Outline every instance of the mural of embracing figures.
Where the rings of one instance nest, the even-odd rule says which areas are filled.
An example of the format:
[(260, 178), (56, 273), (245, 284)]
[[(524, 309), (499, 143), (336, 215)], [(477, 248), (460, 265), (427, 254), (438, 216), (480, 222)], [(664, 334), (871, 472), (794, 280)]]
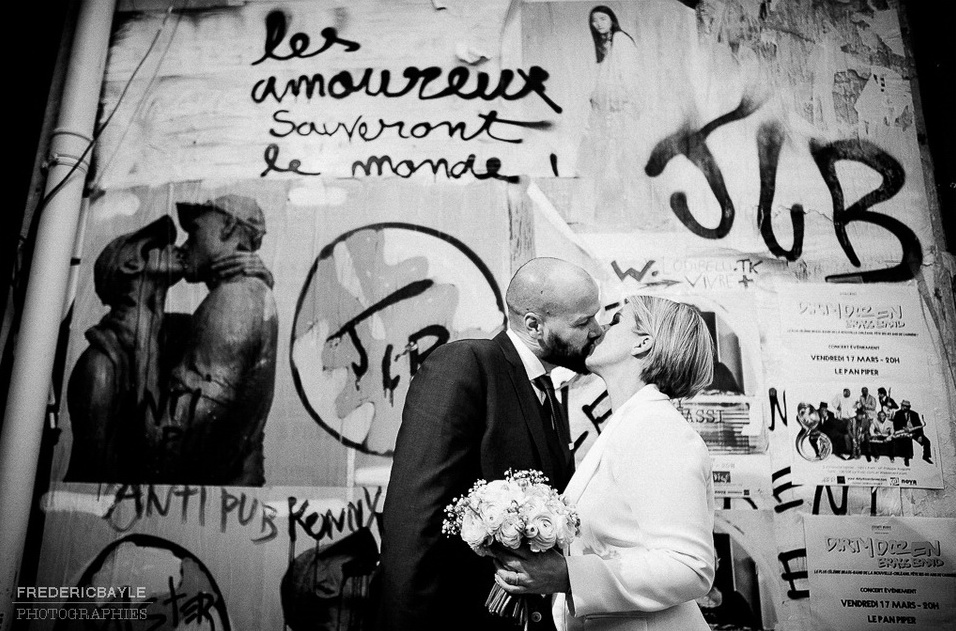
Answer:
[[(167, 215), (136, 231), (113, 239), (100, 254), (93, 269), (96, 294), (111, 310), (85, 335), (91, 345), (82, 353), (70, 377), (67, 396), (73, 427), (73, 446), (67, 480), (93, 482), (134, 482), (261, 486), (265, 483), (263, 460), (264, 429), (274, 393), (278, 318), (272, 291), (273, 277), (256, 253), (265, 232), (264, 214), (254, 199), (229, 194), (203, 204), (177, 203), (180, 223), (189, 236), (181, 248), (174, 247), (176, 228)], [(192, 315), (164, 312), (167, 289), (181, 280), (205, 283), (210, 291)]]

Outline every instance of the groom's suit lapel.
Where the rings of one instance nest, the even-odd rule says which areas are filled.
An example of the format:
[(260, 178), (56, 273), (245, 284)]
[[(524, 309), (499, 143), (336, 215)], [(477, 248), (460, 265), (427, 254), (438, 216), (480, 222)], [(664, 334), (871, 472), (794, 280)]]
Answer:
[(551, 476), (556, 470), (551, 458), (541, 420), (540, 403), (530, 382), (521, 359), (510, 338), (503, 330), (494, 339), (500, 347), (504, 356), (510, 365), (508, 374), (520, 408), (523, 419), (527, 426), (536, 449), (540, 457), (545, 474)]

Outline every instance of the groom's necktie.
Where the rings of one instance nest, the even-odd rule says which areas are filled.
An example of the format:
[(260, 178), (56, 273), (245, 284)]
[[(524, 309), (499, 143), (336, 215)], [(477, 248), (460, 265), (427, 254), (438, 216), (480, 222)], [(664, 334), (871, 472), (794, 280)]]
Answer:
[(572, 461), (570, 447), (570, 431), (568, 419), (563, 406), (558, 400), (551, 379), (546, 374), (533, 379), (534, 385), (545, 393), (545, 401), (543, 405), (550, 418), (550, 426), (545, 429), (553, 433), (564, 459), (563, 467), (568, 467)]

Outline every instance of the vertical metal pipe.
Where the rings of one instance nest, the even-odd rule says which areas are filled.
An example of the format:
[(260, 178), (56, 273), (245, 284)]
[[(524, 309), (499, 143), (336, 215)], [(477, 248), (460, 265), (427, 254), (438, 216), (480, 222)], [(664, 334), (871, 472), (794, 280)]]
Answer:
[(51, 165), (46, 186), (47, 195), (71, 174), (42, 210), (17, 342), (16, 352), (0, 440), (0, 598), (0, 630), (9, 629), (12, 623), (12, 607), (29, 519), (44, 420), (65, 293), (67, 289), (71, 255), (74, 249), (89, 156), (71, 173), (72, 168), (83, 154), (93, 134), (116, 0), (81, 0), (74, 39), (57, 126), (51, 141)]

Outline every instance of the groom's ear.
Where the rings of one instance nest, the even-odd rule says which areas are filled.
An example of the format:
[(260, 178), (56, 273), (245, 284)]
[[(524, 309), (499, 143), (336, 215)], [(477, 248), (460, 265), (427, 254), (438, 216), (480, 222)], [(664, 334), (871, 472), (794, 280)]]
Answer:
[(529, 312), (524, 315), (523, 320), (524, 325), (527, 332), (532, 338), (537, 339), (543, 334), (542, 320), (538, 315), (533, 312)]

